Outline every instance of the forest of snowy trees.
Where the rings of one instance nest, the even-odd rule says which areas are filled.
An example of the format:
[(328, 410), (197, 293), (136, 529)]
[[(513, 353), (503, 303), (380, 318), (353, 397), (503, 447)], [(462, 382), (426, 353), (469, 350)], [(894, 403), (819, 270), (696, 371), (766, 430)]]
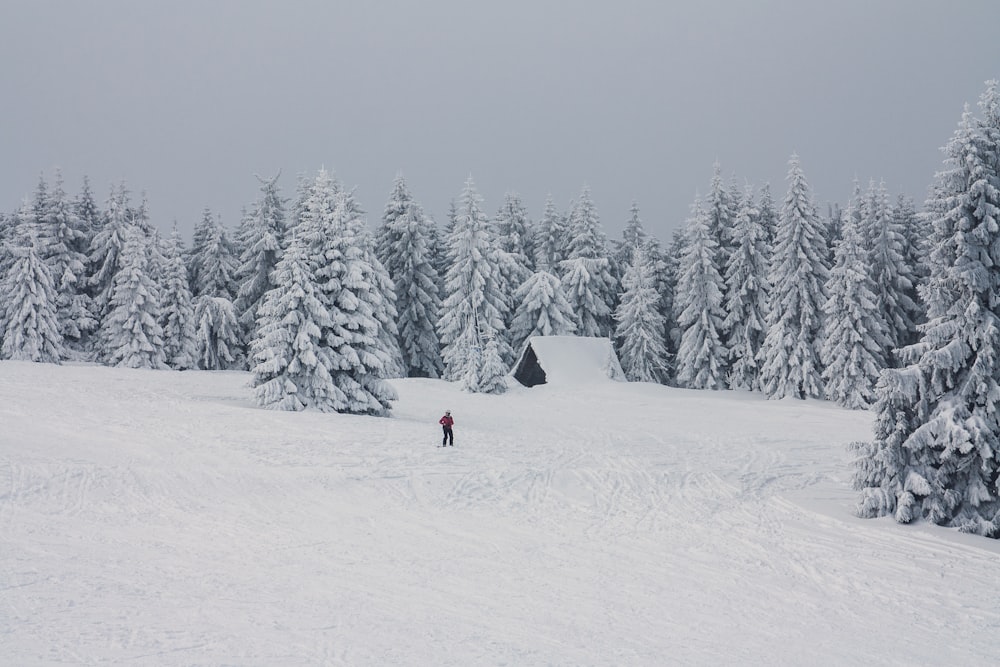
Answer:
[(785, 195), (776, 202), (767, 183), (758, 189), (726, 179), (717, 163), (705, 194), (692, 203), (690, 217), (665, 245), (645, 231), (637, 204), (628, 213), (621, 239), (608, 240), (588, 187), (562, 212), (550, 199), (534, 221), (516, 194), (507, 194), (492, 218), (470, 177), (441, 227), (426, 214), (399, 175), (378, 222), (371, 230), (354, 192), (324, 170), (300, 178), (294, 196), (285, 197), (274, 179), (259, 179), (260, 192), (234, 231), (206, 209), (188, 248), (176, 229), (165, 238), (124, 183), (114, 186), (101, 206), (86, 178), (77, 196), (68, 195), (58, 171), (49, 182), (44, 176), (18, 209), (0, 217), (0, 358), (40, 362), (87, 361), (136, 369), (248, 369), (255, 400), (265, 408), (386, 415), (395, 397), (388, 377), (442, 377), (472, 392), (499, 393), (523, 343), (533, 335), (601, 336), (612, 339), (629, 379), (698, 389), (758, 391), (770, 398), (826, 398), (852, 409), (874, 408), (878, 428), (873, 442), (856, 444), (863, 515), (893, 514), (900, 522), (920, 518), (1000, 537), (1000, 415), (1000, 128), (1000, 94), (990, 81), (975, 114), (966, 109), (922, 211), (906, 196), (891, 197), (884, 183), (855, 183), (849, 200), (820, 213), (798, 155), (790, 158)]

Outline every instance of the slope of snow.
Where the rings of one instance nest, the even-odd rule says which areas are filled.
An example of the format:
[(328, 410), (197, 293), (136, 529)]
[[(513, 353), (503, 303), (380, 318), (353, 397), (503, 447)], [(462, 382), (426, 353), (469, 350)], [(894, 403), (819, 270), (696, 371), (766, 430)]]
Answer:
[[(393, 381), (401, 396), (390, 419), (253, 409), (243, 373), (167, 372), (0, 362), (0, 662), (5, 664), (308, 665), (549, 665), (778, 664), (875, 665), (994, 664), (1000, 611), (996, 588), (1000, 559), (997, 542), (924, 525), (912, 527), (853, 518), (846, 442), (869, 436), (870, 415), (814, 401), (766, 401), (747, 393), (686, 391), (644, 384), (615, 383), (517, 388), (502, 396), (461, 393), (455, 384), (419, 379)], [(455, 417), (456, 447), (440, 449), (437, 419), (447, 407)]]

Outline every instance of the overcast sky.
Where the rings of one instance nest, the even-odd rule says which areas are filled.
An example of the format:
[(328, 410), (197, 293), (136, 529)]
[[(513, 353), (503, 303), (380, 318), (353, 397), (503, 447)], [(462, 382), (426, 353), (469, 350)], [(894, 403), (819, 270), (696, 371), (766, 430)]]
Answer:
[(797, 151), (820, 204), (847, 199), (854, 177), (884, 179), (892, 192), (906, 192), (921, 202), (966, 101), (975, 104), (986, 79), (1000, 77), (1000, 3), (995, 0), (679, 1), (416, 1), (262, 2), (253, 0), (143, 2), (4, 0), (0, 19), (0, 210), (11, 211), (35, 188), (39, 175), (60, 167), (72, 194), (87, 173), (101, 203), (114, 183), (124, 178), (133, 192), (147, 191), (153, 221), (166, 229), (175, 219), (187, 235), (207, 205), (231, 228), (258, 191), (254, 174), (281, 173), (285, 194), (291, 196), (297, 174), (325, 166), (356, 190), (373, 226), (378, 221), (396, 173), (403, 172), (414, 195), (440, 223), (471, 173), (492, 216), (506, 191), (517, 191), (536, 219), (549, 193), (562, 209), (588, 184), (608, 235), (618, 237), (634, 198), (648, 230), (664, 239), (686, 216), (696, 193), (707, 191), (716, 159), (726, 175), (757, 185), (768, 180), (777, 199), (783, 195), (788, 156)]

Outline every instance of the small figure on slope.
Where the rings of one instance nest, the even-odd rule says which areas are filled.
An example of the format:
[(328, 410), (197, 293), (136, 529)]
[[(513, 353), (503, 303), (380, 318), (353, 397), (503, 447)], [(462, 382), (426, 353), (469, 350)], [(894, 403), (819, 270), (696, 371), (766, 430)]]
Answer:
[(455, 420), (452, 418), (450, 410), (446, 410), (444, 416), (442, 416), (439, 422), (443, 429), (443, 434), (442, 447), (450, 445), (453, 446), (453, 432), (452, 428)]

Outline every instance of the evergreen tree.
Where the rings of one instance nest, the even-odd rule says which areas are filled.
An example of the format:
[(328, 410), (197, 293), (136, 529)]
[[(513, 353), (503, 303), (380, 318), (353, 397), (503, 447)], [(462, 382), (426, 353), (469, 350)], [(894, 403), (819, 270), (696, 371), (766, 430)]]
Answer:
[(617, 293), (617, 285), (611, 270), (611, 263), (607, 253), (607, 242), (590, 195), (589, 188), (585, 187), (571, 214), (569, 235), (568, 258), (558, 265), (564, 290), (577, 318), (579, 335), (605, 337), (612, 333), (612, 315)]
[(255, 337), (250, 346), (253, 363), (251, 385), (257, 405), (268, 409), (283, 410), (301, 410), (310, 405), (325, 412), (347, 403), (347, 397), (335, 386), (329, 370), (334, 364), (331, 348), (324, 343), (323, 331), (331, 328), (333, 323), (310, 266), (307, 245), (302, 235), (293, 235), (290, 245), (277, 264), (273, 275), (274, 287), (266, 293), (259, 306)]
[[(482, 211), (482, 201), (470, 176), (466, 182), (456, 214), (454, 227), (447, 241), (449, 266), (445, 279), (445, 297), (438, 326), (439, 337), (444, 347), (442, 353), (445, 366), (444, 378), (453, 381), (474, 378), (465, 385), (474, 392), (478, 382), (474, 379), (482, 361), (482, 352), (488, 340), (504, 329), (508, 305), (501, 292), (501, 277), (497, 262), (497, 244), (492, 226)], [(513, 355), (508, 342), (502, 339), (497, 339), (498, 351), (502, 358), (509, 358)]]
[(920, 316), (920, 308), (912, 297), (916, 281), (915, 268), (907, 263), (907, 240), (900, 225), (889, 204), (888, 194), (883, 183), (876, 191), (873, 182), (869, 195), (870, 206), (865, 220), (867, 236), (870, 240), (869, 269), (873, 279), (878, 309), (877, 315), (885, 324), (885, 346), (881, 356), (888, 361), (893, 349), (909, 343), (916, 336), (916, 323)]
[(686, 232), (683, 255), (680, 259), (676, 306), (679, 310), (678, 320), (682, 333), (677, 358), (677, 379), (681, 386), (696, 389), (719, 389), (724, 387), (725, 367), (728, 351), (721, 340), (720, 333), (724, 321), (723, 300), (723, 279), (717, 267), (718, 247), (712, 231), (712, 223), (707, 211), (696, 200)]
[(729, 358), (730, 364), (729, 387), (753, 390), (759, 389), (759, 372), (758, 357), (767, 328), (766, 320), (770, 287), (767, 278), (770, 248), (767, 244), (768, 233), (754, 204), (752, 190), (747, 186), (734, 220), (733, 229), (736, 242), (726, 270), (726, 286), (724, 308), (726, 314), (723, 326), (729, 333)]
[(730, 191), (724, 187), (720, 164), (716, 161), (713, 166), (713, 177), (710, 185), (709, 194), (704, 203), (705, 213), (708, 219), (710, 236), (718, 246), (715, 262), (721, 273), (729, 261), (729, 257), (734, 250), (735, 239), (733, 227), (735, 212), (737, 208), (736, 202), (732, 200)]
[(86, 291), (86, 268), (89, 233), (64, 190), (61, 172), (57, 171), (54, 186), (48, 190), (37, 221), (39, 233), (39, 253), (43, 261), (48, 265), (56, 291), (56, 308), (60, 331), (66, 343), (79, 351), (87, 336), (96, 329), (97, 322), (93, 312), (92, 302)]
[(535, 272), (518, 290), (516, 296), (517, 306), (510, 330), (514, 349), (518, 353), (522, 350), (527, 339), (534, 336), (572, 335), (576, 330), (575, 316), (569, 303), (564, 294), (558, 277), (547, 271), (541, 270)]
[(90, 239), (99, 231), (102, 226), (102, 214), (96, 202), (89, 182), (89, 178), (85, 175), (83, 178), (83, 182), (81, 190), (74, 203), (74, 210), (88, 239)]
[(826, 317), (821, 355), (824, 366), (825, 397), (851, 409), (867, 409), (873, 402), (875, 385), (880, 372), (885, 366), (885, 356), (889, 340), (876, 293), (876, 285), (869, 272), (869, 255), (864, 246), (863, 237), (849, 205), (845, 216), (841, 239), (835, 251), (835, 264), (826, 285), (828, 299), (824, 306)]
[[(496, 223), (498, 230), (499, 249), (512, 256), (517, 266), (524, 268), (522, 272), (524, 279), (534, 270), (535, 262), (535, 254), (533, 228), (524, 206), (519, 196), (515, 193), (507, 192), (496, 216)], [(522, 280), (514, 287), (519, 287)]]
[(656, 288), (654, 268), (641, 243), (637, 243), (632, 253), (632, 257), (623, 279), (624, 293), (615, 314), (616, 325), (615, 336), (618, 342), (619, 356), (626, 376), (631, 381), (664, 383), (669, 377), (670, 359), (665, 343), (666, 326), (661, 310), (660, 295)]
[(773, 248), (777, 237), (778, 221), (778, 217), (771, 192), (769, 183), (765, 183), (761, 188), (760, 195), (757, 206), (759, 221), (760, 226), (764, 229), (767, 241), (765, 245), (769, 248)]
[(493, 394), (504, 394), (507, 390), (507, 384), (506, 377), (508, 373), (508, 366), (503, 360), (499, 352), (497, 339), (494, 335), (488, 339), (484, 350), (482, 363), (478, 372), (477, 387), (473, 390), (480, 393)]
[(761, 388), (769, 398), (799, 397), (819, 397), (822, 391), (819, 337), (822, 327), (822, 306), (826, 301), (825, 285), (829, 271), (826, 261), (828, 254), (822, 223), (817, 214), (810, 189), (800, 165), (798, 155), (792, 155), (789, 164), (789, 188), (783, 204), (770, 273), (770, 282), (775, 288), (768, 320), (768, 329), (761, 351)]
[(197, 348), (195, 333), (195, 316), (191, 293), (189, 287), (187, 269), (183, 259), (183, 248), (180, 234), (175, 223), (170, 239), (166, 245), (164, 276), (161, 292), (160, 324), (163, 332), (165, 362), (172, 368), (180, 370), (195, 368), (196, 364)]
[(0, 288), (0, 292), (4, 297), (0, 311), (2, 318), (0, 356), (6, 359), (59, 364), (64, 354), (62, 337), (59, 331), (56, 300), (57, 296), (49, 269), (36, 250), (33, 235), (35, 229), (26, 225), (18, 245), (11, 243), (6, 244), (11, 257), (7, 264)]
[(1000, 392), (1000, 268), (1000, 101), (995, 80), (990, 82), (980, 102), (983, 119), (974, 118), (968, 108), (946, 150), (945, 170), (939, 174), (928, 209), (935, 215), (930, 277), (923, 294), (928, 305), (928, 322), (922, 326), (922, 341), (903, 352), (906, 368), (885, 371), (879, 381), (875, 441), (855, 447), (860, 455), (854, 485), (862, 491), (859, 512), (862, 516), (892, 515), (903, 524), (919, 518), (994, 538), (1000, 537), (1000, 502), (997, 485), (1000, 474), (1000, 416), (995, 408)]
[(538, 223), (535, 236), (535, 266), (539, 269), (552, 270), (558, 267), (561, 262), (568, 258), (563, 251), (568, 233), (564, 219), (557, 210), (550, 195), (546, 201), (542, 218)]
[(121, 256), (130, 228), (134, 227), (134, 212), (130, 205), (130, 195), (123, 181), (117, 188), (112, 188), (106, 208), (106, 213), (100, 227), (91, 240), (89, 256), (89, 285), (99, 328), (104, 327), (104, 322), (110, 309), (110, 300), (115, 278), (121, 266)]
[(149, 262), (149, 252), (144, 234), (136, 225), (125, 230), (125, 236), (119, 259), (121, 263), (119, 270), (115, 273), (108, 303), (108, 315), (102, 323), (100, 333), (102, 349), (102, 357), (108, 365), (132, 368), (160, 369), (166, 367), (164, 349), (163, 331), (159, 323), (161, 315), (159, 297), (155, 284), (146, 273)]
[(441, 300), (438, 273), (433, 265), (434, 245), (433, 225), (410, 195), (402, 175), (398, 177), (384, 211), (381, 225), (376, 236), (376, 254), (395, 286), (395, 303), (398, 314), (399, 347), (402, 354), (405, 376), (439, 378), (443, 368), (440, 352), (440, 344), (435, 327), (440, 315)]
[(200, 370), (222, 370), (242, 368), (243, 364), (241, 348), (242, 344), (242, 333), (234, 305), (229, 299), (223, 296), (215, 296), (205, 294), (194, 299), (195, 345), (195, 362)]
[(365, 233), (362, 213), (352, 193), (346, 191), (324, 170), (320, 170), (304, 203), (298, 233), (303, 235), (311, 272), (319, 287), (319, 295), (330, 314), (330, 324), (321, 329), (322, 339), (330, 349), (328, 372), (337, 391), (314, 405), (319, 409), (358, 414), (386, 415), (396, 397), (395, 390), (383, 379), (392, 371), (397, 360), (395, 312), (391, 302), (392, 284), (375, 255), (373, 245)]
[(244, 331), (250, 335), (257, 320), (257, 311), (264, 294), (274, 287), (271, 281), (271, 274), (280, 259), (285, 229), (284, 202), (280, 194), (277, 182), (281, 173), (270, 179), (257, 178), (261, 185), (261, 193), (250, 214), (244, 218), (245, 223), (239, 240), (243, 248), (235, 275), (235, 280), (238, 286), (236, 299), (234, 304)]
[(196, 229), (195, 242), (191, 250), (189, 263), (192, 291), (195, 296), (205, 296), (222, 297), (231, 301), (235, 296), (239, 264), (234, 252), (234, 247), (220, 218), (214, 215), (206, 208), (201, 222)]

